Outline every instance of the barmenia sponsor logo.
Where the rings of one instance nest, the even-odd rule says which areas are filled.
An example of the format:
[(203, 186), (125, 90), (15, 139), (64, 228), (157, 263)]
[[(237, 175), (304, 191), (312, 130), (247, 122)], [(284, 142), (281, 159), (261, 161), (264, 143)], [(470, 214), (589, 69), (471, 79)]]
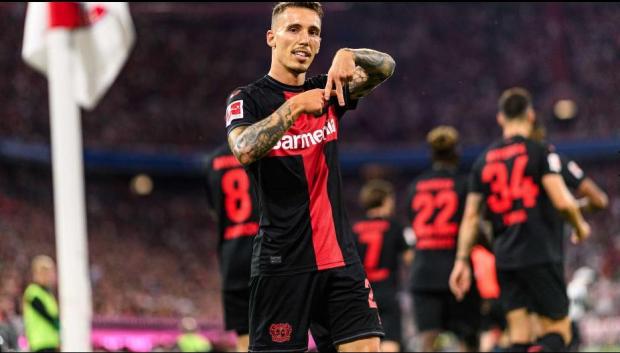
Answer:
[(280, 150), (278, 149), (288, 150), (305, 149), (318, 144), (328, 139), (329, 136), (336, 133), (336, 128), (334, 120), (330, 119), (324, 127), (311, 132), (297, 135), (284, 135), (280, 141), (273, 147), (273, 150)]

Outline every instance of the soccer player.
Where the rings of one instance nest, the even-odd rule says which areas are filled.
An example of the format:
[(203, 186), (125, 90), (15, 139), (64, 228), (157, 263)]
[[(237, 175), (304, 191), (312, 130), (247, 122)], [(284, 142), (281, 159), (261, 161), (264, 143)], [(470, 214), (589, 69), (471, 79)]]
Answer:
[(235, 330), (238, 336), (237, 341), (237, 351), (248, 351), (248, 339), (249, 329), (248, 320), (250, 291), (249, 287), (253, 240), (258, 232), (258, 205), (255, 193), (248, 176), (242, 166), (232, 154), (226, 143), (211, 153), (206, 161), (206, 184), (208, 205), (212, 215), (218, 224), (219, 242), (218, 248), (220, 269), (222, 281), (222, 295), (224, 307), (225, 325), (226, 330)]
[(271, 27), (266, 34), (266, 41), (271, 50), (271, 67), (268, 74), (254, 82), (233, 92), (227, 101), (226, 124), (230, 149), (245, 168), (256, 186), (260, 204), (260, 226), (253, 253), (250, 306), (250, 351), (282, 350), (303, 351), (307, 349), (307, 333), (310, 323), (320, 323), (329, 329), (333, 341), (339, 351), (377, 351), (383, 331), (369, 284), (359, 259), (341, 195), (341, 180), (338, 157), (338, 139), (340, 135), (340, 120), (346, 111), (355, 107), (358, 100), (393, 74), (395, 63), (389, 55), (369, 49), (339, 49), (327, 74), (306, 79), (306, 72), (320, 50), (322, 8), (319, 3), (301, 2), (277, 3), (273, 10)]
[(537, 342), (544, 350), (563, 351), (571, 340), (570, 321), (568, 317), (568, 302), (562, 264), (563, 230), (562, 214), (575, 229), (574, 241), (578, 242), (590, 236), (590, 227), (583, 218), (577, 203), (568, 190), (561, 174), (562, 165), (558, 155), (549, 152), (547, 147), (530, 139), (535, 119), (535, 114), (529, 93), (521, 88), (513, 88), (504, 92), (500, 98), (497, 119), (503, 130), (503, 139), (491, 145), (481, 156), (475, 164), (472, 172), (464, 217), (460, 229), (457, 255), (450, 279), (451, 290), (461, 300), (471, 285), (470, 253), (476, 237), (482, 203), (486, 203), (495, 234), (494, 250), (502, 303), (506, 312), (510, 339), (513, 351), (525, 351), (530, 346), (531, 338), (528, 310), (539, 315), (543, 333)]
[(459, 337), (462, 351), (475, 351), (478, 347), (477, 333), (480, 322), (480, 299), (475, 290), (469, 293), (465, 301), (459, 303), (451, 292), (448, 284), (451, 270), (455, 259), (458, 229), (463, 214), (465, 197), (467, 193), (467, 175), (458, 173), (459, 156), (456, 149), (459, 136), (456, 130), (449, 126), (439, 126), (427, 134), (427, 142), (431, 148), (433, 165), (431, 169), (423, 173), (413, 181), (409, 189), (409, 218), (416, 237), (416, 249), (411, 275), (411, 285), (418, 329), (422, 335), (422, 351), (434, 351), (434, 341), (442, 331), (451, 331)]
[(413, 259), (413, 253), (405, 237), (404, 228), (393, 219), (395, 208), (395, 198), (393, 186), (389, 182), (382, 180), (370, 180), (361, 190), (359, 200), (366, 214), (364, 219), (354, 224), (353, 230), (357, 238), (358, 248), (369, 280), (374, 292), (374, 298), (377, 303), (381, 319), (385, 332), (385, 336), (381, 343), (381, 352), (399, 352), (402, 340), (401, 311), (397, 296), (398, 286), (399, 262), (402, 258), (403, 263), (408, 266)]
[[(585, 212), (590, 212), (602, 210), (608, 207), (608, 196), (592, 179), (588, 177), (580, 166), (574, 161), (563, 155), (559, 155), (562, 163), (562, 176), (567, 186), (576, 193), (579, 198), (578, 201), (580, 208)], [(546, 130), (543, 124), (537, 121), (533, 130), (531, 138), (537, 142), (545, 143), (546, 137)], [(554, 146), (550, 145), (551, 150), (555, 150)]]

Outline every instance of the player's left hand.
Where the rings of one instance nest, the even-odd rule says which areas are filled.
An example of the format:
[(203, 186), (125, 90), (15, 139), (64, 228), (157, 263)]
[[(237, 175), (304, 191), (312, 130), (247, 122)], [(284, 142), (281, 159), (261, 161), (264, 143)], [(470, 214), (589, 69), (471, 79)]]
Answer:
[(327, 82), (324, 91), (325, 99), (328, 101), (332, 90), (335, 88), (339, 105), (344, 107), (345, 103), (344, 92), (343, 86), (353, 79), (356, 67), (354, 54), (350, 51), (341, 48), (336, 54), (334, 58), (331, 66), (328, 72)]

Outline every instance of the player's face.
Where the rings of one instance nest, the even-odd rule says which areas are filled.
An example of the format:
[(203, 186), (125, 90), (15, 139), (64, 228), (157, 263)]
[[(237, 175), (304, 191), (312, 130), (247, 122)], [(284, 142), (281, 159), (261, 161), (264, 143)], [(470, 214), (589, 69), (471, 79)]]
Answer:
[(297, 73), (303, 73), (307, 71), (315, 56), (319, 52), (321, 40), (321, 21), (317, 13), (309, 9), (303, 8), (290, 7), (284, 10), (284, 12), (277, 16), (272, 26), (272, 29), (267, 32), (267, 42), (274, 52), (274, 59), (281, 65), (290, 71)]

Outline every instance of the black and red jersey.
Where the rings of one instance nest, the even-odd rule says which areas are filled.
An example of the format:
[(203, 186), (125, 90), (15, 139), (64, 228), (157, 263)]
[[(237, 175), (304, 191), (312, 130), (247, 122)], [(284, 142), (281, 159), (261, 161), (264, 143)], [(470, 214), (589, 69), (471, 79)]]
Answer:
[(207, 199), (209, 207), (215, 212), (218, 224), (220, 268), (224, 289), (239, 289), (248, 287), (250, 278), (250, 266), (251, 262), (254, 236), (258, 234), (258, 205), (255, 193), (247, 174), (241, 165), (230, 151), (228, 145), (223, 145), (209, 155), (206, 161), (206, 177)]
[(353, 224), (353, 232), (355, 233), (358, 246), (358, 250), (361, 258), (369, 281), (371, 282), (373, 289), (386, 288), (397, 289), (398, 264), (399, 264), (400, 255), (409, 248), (404, 235), (404, 228), (394, 220), (379, 218), (366, 218)]
[(562, 164), (559, 155), (550, 152), (547, 146), (519, 136), (513, 138), (500, 140), (489, 147), (474, 164), (470, 182), (470, 191), (481, 194), (488, 209), (487, 213), (495, 232), (494, 249), (498, 269), (514, 269), (538, 264), (562, 262), (563, 244), (563, 221), (547, 195), (542, 184), (542, 178), (549, 173), (561, 174)]
[(422, 174), (413, 181), (409, 189), (409, 219), (416, 238), (416, 252), (411, 275), (411, 287), (415, 290), (449, 290), (449, 278), (455, 260), (459, 228), (463, 215), (467, 190), (467, 176), (459, 174), (456, 170), (444, 168), (436, 168)]
[[(575, 161), (564, 155), (558, 153), (561, 161), (562, 167), (561, 174), (567, 186), (568, 187), (573, 190), (577, 190), (581, 184), (587, 177), (585, 173), (579, 165)], [(549, 153), (556, 153), (556, 147), (552, 144), (547, 144)]]
[(586, 174), (576, 162), (563, 155), (559, 155), (562, 163), (562, 169), (561, 174), (567, 186), (571, 189), (575, 190), (579, 189), (581, 184), (586, 178)]
[[(345, 86), (346, 107), (340, 108), (335, 100), (331, 100), (325, 113), (320, 116), (302, 114), (269, 153), (245, 168), (256, 186), (261, 206), (260, 229), (253, 253), (252, 275), (265, 274), (290, 274), (341, 267), (359, 261), (352, 233), (341, 196), (341, 177), (338, 155), (338, 139), (340, 135), (340, 119), (347, 109), (354, 108), (356, 102), (352, 101)], [(292, 86), (281, 83), (268, 76), (233, 92), (227, 102), (226, 124), (228, 133), (237, 127), (250, 125), (270, 116), (290, 98), (307, 90), (325, 87), (327, 80), (326, 74), (306, 80), (303, 86)]]

